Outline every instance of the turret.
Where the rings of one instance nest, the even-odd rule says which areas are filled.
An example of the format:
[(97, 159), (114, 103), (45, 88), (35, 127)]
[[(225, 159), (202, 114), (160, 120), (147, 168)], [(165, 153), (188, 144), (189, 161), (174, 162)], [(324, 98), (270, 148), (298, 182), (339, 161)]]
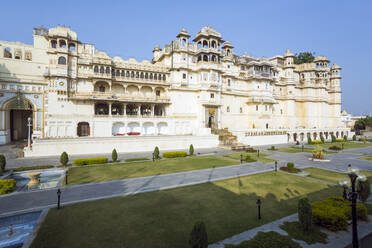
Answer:
[(180, 41), (181, 46), (186, 46), (188, 42), (188, 40), (190, 36), (187, 31), (183, 28), (182, 29), (178, 35), (176, 36)]
[(316, 68), (323, 68), (327, 67), (330, 61), (325, 57), (323, 56), (318, 56), (314, 61), (314, 62), (316, 66)]
[(227, 56), (232, 57), (233, 55), (233, 48), (234, 48), (229, 41), (226, 41), (223, 46), (223, 48), (222, 46), (224, 56)]
[(288, 48), (287, 50), (284, 56), (283, 55), (284, 59), (284, 67), (287, 68), (293, 68), (293, 69), (295, 68), (294, 61), (295, 55), (292, 54)]

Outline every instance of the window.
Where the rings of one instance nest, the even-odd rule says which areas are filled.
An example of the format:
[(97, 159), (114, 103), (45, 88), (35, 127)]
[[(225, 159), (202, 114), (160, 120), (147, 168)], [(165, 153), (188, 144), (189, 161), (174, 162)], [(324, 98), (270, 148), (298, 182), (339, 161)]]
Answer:
[(66, 42), (64, 40), (60, 40), (59, 45), (59, 47), (64, 48), (66, 48)]
[(243, 109), (244, 108), (240, 107), (240, 113), (243, 113)]
[(9, 48), (5, 48), (4, 51), (4, 58), (12, 58), (12, 56), (11, 49)]
[(160, 96), (160, 90), (156, 90), (156, 96)]
[(94, 72), (97, 73), (99, 72), (98, 66), (94, 66)]
[(231, 86), (231, 81), (232, 80), (228, 79), (228, 86)]
[(106, 74), (109, 74), (110, 72), (110, 67), (106, 67)]
[(269, 110), (268, 109), (268, 106), (266, 104), (265, 106), (265, 111)]
[(58, 64), (66, 65), (66, 58), (62, 56), (58, 58)]
[(231, 107), (227, 106), (227, 110), (225, 111), (230, 112), (230, 108)]
[(214, 93), (211, 93), (210, 96), (210, 98), (214, 98)]
[(99, 88), (99, 92), (105, 92), (105, 88), (102, 84)]
[(256, 106), (256, 110), (257, 112), (259, 108), (257, 104)]
[(283, 114), (283, 110), (281, 108), (280, 113), (281, 111), (281, 116)]
[(186, 79), (186, 73), (183, 73), (183, 79)]
[(166, 75), (163, 75), (163, 81), (167, 80), (166, 79)]
[(227, 68), (230, 68), (230, 65), (228, 65)]
[(116, 70), (116, 76), (119, 77), (120, 75), (120, 70)]
[(52, 40), (51, 42), (51, 46), (52, 48), (56, 48), (57, 46), (57, 41), (56, 40)]
[(76, 49), (76, 47), (74, 43), (69, 43), (68, 47), (70, 51), (75, 51)]
[(25, 54), (25, 60), (33, 61), (32, 60), (32, 55), (31, 51), (26, 51)]
[(100, 73), (103, 74), (104, 72), (104, 67), (100, 67)]

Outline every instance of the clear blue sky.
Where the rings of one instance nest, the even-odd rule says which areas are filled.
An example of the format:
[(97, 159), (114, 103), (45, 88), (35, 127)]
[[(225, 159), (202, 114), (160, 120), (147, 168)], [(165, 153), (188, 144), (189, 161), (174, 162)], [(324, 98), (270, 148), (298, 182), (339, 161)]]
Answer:
[(179, 1), (120, 1), (102, 0), (80, 1), (76, 0), (52, 1), (26, 0), (28, 1), (5, 1), (1, 3), (0, 13), (0, 40), (17, 41), (32, 44), (32, 28), (44, 24), (47, 28), (62, 24), (69, 26), (78, 34), (79, 41), (95, 44), (97, 49), (105, 51), (111, 56), (120, 56), (126, 59), (134, 56), (137, 60), (152, 59), (152, 50), (157, 43), (162, 47), (172, 41), (183, 26), (193, 36), (205, 25), (211, 25), (235, 46), (234, 52), (239, 55), (245, 52), (256, 57), (284, 54), (287, 47), (294, 53), (309, 51), (325, 56), (342, 67), (342, 96), (343, 104), (342, 108), (355, 115), (372, 113), (372, 72), (371, 68), (372, 54), (372, 1), (346, 0), (306, 0), (281, 1), (277, 0), (259, 1), (221, 1), (193, 0)]

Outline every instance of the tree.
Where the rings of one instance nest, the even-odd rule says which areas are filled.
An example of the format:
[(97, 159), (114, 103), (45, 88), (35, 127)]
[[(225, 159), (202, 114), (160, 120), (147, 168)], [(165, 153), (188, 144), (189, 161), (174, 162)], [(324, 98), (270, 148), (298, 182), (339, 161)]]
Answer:
[(204, 223), (200, 221), (199, 221), (197, 222), (196, 222), (190, 235), (189, 244), (191, 248), (207, 248), (208, 246), (208, 238), (206, 228)]
[(315, 57), (313, 55), (316, 53), (312, 52), (314, 53), (308, 52), (303, 52), (295, 55), (294, 63), (297, 64), (310, 63), (314, 61)]
[(6, 163), (6, 159), (4, 155), (2, 154), (0, 154), (0, 174), (2, 174), (5, 170)]
[(325, 140), (323, 135), (321, 135), (320, 138), (322, 143), (325, 143)]
[(64, 166), (66, 166), (69, 160), (68, 155), (66, 152), (63, 152), (60, 157), (60, 163)]
[(364, 181), (366, 182), (358, 181), (357, 187), (358, 195), (358, 196), (361, 201), (364, 202), (367, 200), (371, 192), (370, 188), (370, 184), (368, 180)]
[(346, 135), (345, 134), (343, 138), (345, 142), (348, 140)]
[(356, 141), (356, 135), (354, 134), (352, 138), (353, 141)]
[(309, 145), (312, 144), (312, 140), (310, 136), (308, 138), (308, 143)]
[(153, 153), (154, 159), (160, 159), (160, 157), (159, 154), (160, 156), (159, 148), (156, 146)]
[(116, 149), (113, 149), (112, 154), (112, 161), (115, 162), (117, 161), (118, 155)]
[(303, 230), (308, 231), (312, 229), (312, 208), (310, 203), (307, 197), (303, 197), (305, 198), (301, 198), (298, 203), (298, 218)]
[(336, 136), (332, 134), (331, 137), (331, 139), (332, 143), (336, 142)]
[(194, 153), (194, 148), (192, 144), (191, 144), (189, 148), (189, 154), (191, 157)]

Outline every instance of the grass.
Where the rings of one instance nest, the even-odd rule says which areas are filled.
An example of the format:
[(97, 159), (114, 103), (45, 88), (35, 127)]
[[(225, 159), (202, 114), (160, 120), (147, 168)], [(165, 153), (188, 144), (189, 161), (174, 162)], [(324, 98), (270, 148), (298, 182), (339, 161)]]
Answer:
[[(294, 153), (302, 152), (302, 148), (300, 147), (282, 147), (284, 148), (279, 148), (278, 150), (279, 152)], [(315, 147), (313, 148), (305, 148), (304, 147), (303, 152), (312, 153), (314, 151)], [(324, 151), (325, 154), (330, 154), (335, 152), (328, 151)]]
[(328, 235), (320, 231), (318, 227), (313, 225), (313, 229), (310, 231), (304, 231), (300, 223), (296, 221), (297, 222), (285, 222), (279, 227), (282, 229), (286, 231), (291, 238), (304, 241), (308, 244), (322, 243), (325, 244), (327, 243), (327, 237)]
[(132, 158), (130, 159), (125, 159), (125, 162), (129, 162), (142, 161), (147, 161), (151, 159), (145, 158)]
[(243, 160), (247, 154), (248, 155), (250, 156), (252, 160), (251, 162), (259, 161), (263, 163), (268, 163), (275, 162), (276, 160), (268, 158), (265, 157), (270, 156), (273, 154), (261, 153), (260, 151), (260, 155), (258, 158), (257, 153), (243, 152), (237, 152), (235, 153), (231, 153), (224, 156), (226, 156), (233, 159), (238, 160), (240, 161), (240, 157), (242, 153), (243, 155)]
[(359, 159), (365, 160), (372, 161), (372, 156), (364, 156), (366, 157), (362, 157)]
[(129, 163), (122, 163), (107, 165), (74, 167), (69, 169), (69, 184), (77, 184), (113, 180), (128, 178), (140, 177), (165, 174), (187, 171), (226, 166), (238, 164), (238, 162), (226, 158), (215, 156), (201, 156), (199, 157), (193, 157), (172, 159), (152, 161)]
[(349, 141), (345, 142), (339, 142), (327, 143), (321, 144), (322, 147), (327, 148), (331, 146), (336, 145), (340, 147), (342, 147), (342, 144), (344, 144), (344, 150), (348, 149), (361, 148), (372, 146), (372, 144), (366, 143), (367, 144), (355, 142)]
[(363, 204), (366, 206), (368, 213), (368, 215), (372, 215), (372, 204), (368, 203)]
[(54, 168), (54, 166), (52, 165), (39, 165), (41, 166), (36, 166), (24, 167), (14, 168), (13, 170), (14, 172), (18, 172), (32, 170), (47, 169)]
[[(127, 247), (178, 248), (189, 247), (188, 242), (190, 233), (195, 222), (201, 220), (206, 224), (208, 235), (209, 243), (214, 243), (242, 232), (287, 216), (296, 212), (299, 198), (306, 194), (311, 201), (318, 201), (334, 195), (341, 195), (342, 191), (340, 187), (336, 187), (320, 182), (315, 182), (309, 179), (279, 172), (267, 172), (243, 177), (165, 190), (82, 203), (66, 206), (59, 210), (51, 209), (45, 219), (31, 247), (43, 248), (66, 247)], [(261, 208), (262, 219), (258, 221), (256, 199), (261, 198), (262, 203)]]
[[(340, 180), (344, 178), (348, 178), (348, 175), (345, 173), (336, 172), (322, 169), (316, 168), (310, 167), (312, 168), (307, 168), (302, 170), (309, 172), (311, 174), (307, 177), (310, 177), (338, 184)], [(362, 171), (360, 172), (366, 176), (368, 176), (367, 177), (371, 184), (372, 182), (372, 172), (368, 171)]]

